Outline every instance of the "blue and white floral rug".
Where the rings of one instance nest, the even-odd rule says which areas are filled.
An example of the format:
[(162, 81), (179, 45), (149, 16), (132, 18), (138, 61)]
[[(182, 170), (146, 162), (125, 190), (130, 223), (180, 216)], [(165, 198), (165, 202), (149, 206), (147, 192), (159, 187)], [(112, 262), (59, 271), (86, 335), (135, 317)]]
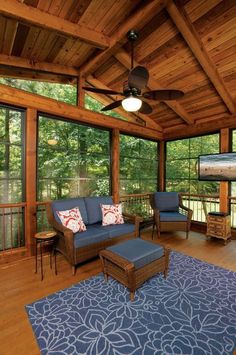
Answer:
[(42, 354), (53, 355), (73, 354), (110, 355), (126, 354), (163, 355), (171, 354), (200, 355), (206, 354), (219, 355), (233, 354), (236, 344), (236, 273), (227, 270), (172, 251), (169, 274), (166, 281), (160, 273), (148, 281), (137, 290), (134, 301), (130, 303), (128, 290), (117, 282), (110, 278), (107, 284), (101, 274), (67, 289), (58, 292), (26, 306), (26, 309)]

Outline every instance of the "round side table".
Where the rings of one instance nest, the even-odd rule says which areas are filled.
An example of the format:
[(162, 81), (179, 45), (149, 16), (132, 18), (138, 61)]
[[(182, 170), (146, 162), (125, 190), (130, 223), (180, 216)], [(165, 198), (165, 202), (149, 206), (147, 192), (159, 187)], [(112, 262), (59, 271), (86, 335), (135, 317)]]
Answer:
[(43, 245), (51, 244), (52, 245), (52, 249), (50, 253), (50, 267), (52, 270), (52, 255), (54, 255), (55, 274), (57, 275), (56, 258), (56, 247), (57, 233), (53, 231), (45, 231), (37, 233), (36, 233), (34, 237), (36, 242), (35, 245), (35, 273), (37, 273), (38, 255), (38, 243), (40, 247), (40, 256), (41, 276), (41, 282), (43, 279), (43, 262), (42, 253)]

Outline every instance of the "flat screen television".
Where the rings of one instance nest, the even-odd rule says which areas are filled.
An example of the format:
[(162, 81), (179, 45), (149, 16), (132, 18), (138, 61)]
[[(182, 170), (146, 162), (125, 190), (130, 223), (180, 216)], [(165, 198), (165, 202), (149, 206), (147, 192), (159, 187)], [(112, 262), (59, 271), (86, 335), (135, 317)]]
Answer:
[(236, 181), (236, 153), (219, 153), (221, 154), (201, 155), (198, 158), (198, 176), (199, 180), (214, 181)]

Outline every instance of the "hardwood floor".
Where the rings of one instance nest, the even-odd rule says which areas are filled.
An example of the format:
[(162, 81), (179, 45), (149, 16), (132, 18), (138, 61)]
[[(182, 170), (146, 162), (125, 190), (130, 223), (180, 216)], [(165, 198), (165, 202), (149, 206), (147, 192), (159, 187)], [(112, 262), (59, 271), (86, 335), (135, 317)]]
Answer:
[[(76, 275), (72, 277), (71, 269), (62, 256), (58, 256), (58, 275), (56, 276), (49, 266), (49, 255), (44, 255), (44, 280), (40, 282), (40, 274), (34, 274), (34, 258), (30, 258), (0, 266), (0, 301), (1, 305), (0, 320), (0, 355), (35, 355), (40, 353), (30, 324), (25, 309), (25, 305), (71, 285), (88, 278), (101, 272), (100, 260), (97, 258), (78, 267)], [(206, 240), (204, 235), (195, 232), (191, 232), (188, 240), (185, 239), (185, 234), (181, 232), (177, 232), (174, 234), (161, 234), (160, 242), (172, 249), (213, 264), (232, 270), (236, 272), (236, 240), (233, 240), (224, 246), (223, 241), (216, 239)], [(151, 240), (151, 231), (147, 230), (142, 232), (143, 239)]]

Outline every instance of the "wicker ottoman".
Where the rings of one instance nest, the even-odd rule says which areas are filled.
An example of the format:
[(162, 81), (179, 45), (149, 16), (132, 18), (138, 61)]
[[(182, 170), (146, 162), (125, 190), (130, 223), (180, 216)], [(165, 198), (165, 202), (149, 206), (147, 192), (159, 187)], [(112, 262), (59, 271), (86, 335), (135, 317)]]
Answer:
[(167, 275), (169, 262), (169, 250), (164, 248), (160, 245), (137, 238), (137, 239), (127, 241), (107, 248), (99, 253), (102, 263), (102, 267), (106, 282), (109, 275), (127, 287), (130, 291), (130, 298), (132, 302), (134, 300), (135, 290), (145, 281), (159, 272), (163, 272), (165, 279)]

